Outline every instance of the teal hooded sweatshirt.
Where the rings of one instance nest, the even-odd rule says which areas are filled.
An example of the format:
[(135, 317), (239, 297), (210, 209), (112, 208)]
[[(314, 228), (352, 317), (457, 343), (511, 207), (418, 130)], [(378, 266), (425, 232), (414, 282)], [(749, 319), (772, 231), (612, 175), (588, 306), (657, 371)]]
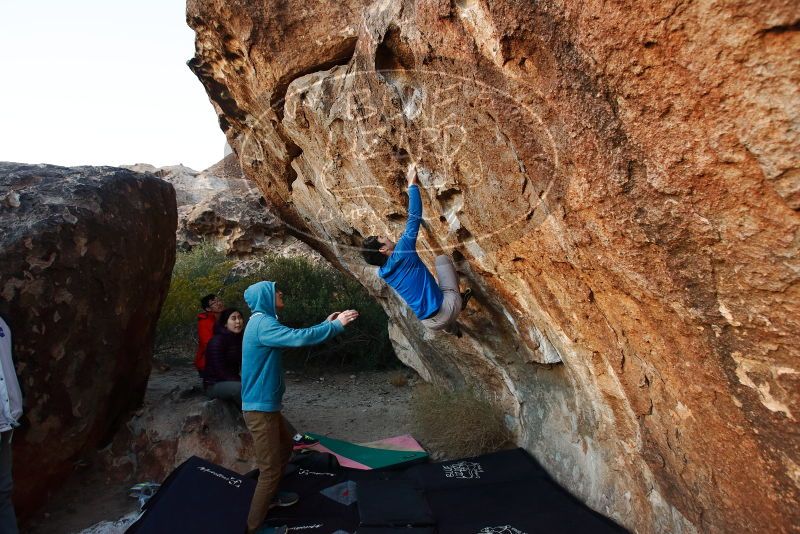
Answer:
[(279, 322), (275, 312), (275, 283), (270, 281), (262, 281), (248, 287), (244, 293), (244, 298), (252, 313), (244, 332), (242, 351), (242, 411), (278, 412), (282, 407), (282, 398), (285, 391), (284, 373), (282, 365), (281, 348), (308, 346), (323, 342), (341, 333), (345, 329), (339, 321), (325, 321), (313, 327), (298, 329), (287, 327)]

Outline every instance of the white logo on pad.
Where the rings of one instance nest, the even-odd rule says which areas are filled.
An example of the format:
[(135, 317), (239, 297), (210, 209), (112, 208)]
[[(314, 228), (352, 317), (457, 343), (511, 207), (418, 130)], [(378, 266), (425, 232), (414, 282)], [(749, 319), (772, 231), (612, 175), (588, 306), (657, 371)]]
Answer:
[(509, 525), (504, 526), (486, 527), (480, 530), (477, 534), (526, 534), (526, 533)]
[(298, 473), (299, 475), (310, 476), (328, 476), (333, 477), (337, 476), (334, 473), (322, 472), (311, 471), (307, 469), (299, 469)]
[(462, 461), (452, 464), (443, 466), (445, 476), (449, 478), (468, 479), (478, 479), (483, 471), (482, 467), (479, 463)]
[(221, 479), (225, 480), (228, 484), (238, 488), (242, 485), (242, 480), (234, 477), (230, 477), (223, 474), (202, 466), (198, 467), (201, 472), (205, 472), (210, 474)]

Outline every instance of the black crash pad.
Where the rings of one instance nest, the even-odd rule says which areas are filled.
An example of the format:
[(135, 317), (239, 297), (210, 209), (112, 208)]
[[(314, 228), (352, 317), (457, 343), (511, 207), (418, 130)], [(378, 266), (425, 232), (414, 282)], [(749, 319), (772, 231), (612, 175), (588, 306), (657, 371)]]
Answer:
[(403, 472), (402, 478), (412, 481), (416, 486), (426, 491), (441, 490), (451, 488), (471, 487), (497, 483), (531, 479), (551, 479), (546, 471), (529, 455), (522, 448), (513, 450), (501, 451), (480, 456), (450, 461), (413, 466)]
[(356, 534), (435, 534), (436, 530), (432, 527), (359, 527)]
[(535, 533), (586, 533), (599, 534), (624, 532), (620, 527), (578, 501), (551, 480), (538, 478), (426, 492), (426, 496), (437, 522), (439, 534), (459, 534), (467, 532), (494, 532), (496, 527), (507, 527), (506, 532)]
[(191, 532), (195, 534), (218, 534), (222, 532), (245, 532), (249, 508), (256, 482), (239, 474), (197, 457), (191, 457), (173, 471), (167, 478), (154, 496), (146, 503), (144, 514), (127, 530), (125, 534), (173, 534), (177, 532)]
[(418, 526), (429, 526), (434, 524), (435, 520), (433, 516), (423, 493), (408, 481), (398, 480), (363, 480), (358, 483), (358, 508), (360, 520), (360, 526), (387, 527)]
[[(487, 534), (546, 534), (625, 533), (624, 529), (587, 507), (553, 481), (535, 460), (521, 448), (455, 461), (412, 466), (402, 470), (382, 472), (353, 470), (340, 467), (334, 457), (323, 452), (306, 455), (297, 460), (296, 468), (281, 481), (281, 490), (298, 492), (301, 501), (292, 507), (270, 509), (266, 525), (287, 525), (295, 531), (311, 534), (450, 534), (476, 533)], [(243, 532), (255, 481), (193, 457), (175, 470), (148, 504), (145, 514), (127, 531), (132, 534), (153, 534), (181, 532), (204, 533)]]

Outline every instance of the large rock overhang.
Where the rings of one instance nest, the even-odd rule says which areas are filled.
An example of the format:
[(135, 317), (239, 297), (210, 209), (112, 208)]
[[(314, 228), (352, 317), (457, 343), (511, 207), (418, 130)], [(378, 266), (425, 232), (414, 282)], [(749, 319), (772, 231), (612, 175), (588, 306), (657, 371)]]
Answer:
[[(196, 56), (189, 63), (206, 89), (246, 175), (257, 183), (294, 233), (369, 288), (389, 312), (397, 353), (432, 382), (484, 390), (503, 406), (519, 439), (561, 482), (596, 509), (641, 532), (755, 530), (798, 523), (798, 306), (798, 100), (797, 8), (777, 1), (753, 7), (703, 3), (623, 4), (459, 0), (455, 2), (353, 1), (326, 3), (188, 1), (187, 23), (196, 31)], [(429, 266), (437, 253), (453, 253), (464, 278), (476, 292), (476, 304), (462, 316), (465, 335), (460, 339), (428, 332), (360, 259), (357, 245), (370, 234), (400, 235), (405, 218), (404, 171), (410, 160), (420, 167), (426, 221), (418, 249)]]

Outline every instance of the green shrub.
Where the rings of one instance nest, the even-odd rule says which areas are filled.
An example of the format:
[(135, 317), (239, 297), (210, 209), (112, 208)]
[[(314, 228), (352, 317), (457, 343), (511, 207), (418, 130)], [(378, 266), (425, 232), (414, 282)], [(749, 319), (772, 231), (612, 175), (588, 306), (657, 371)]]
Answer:
[(410, 404), (414, 433), (426, 446), (440, 456), (450, 459), (472, 456), (494, 451), (508, 446), (511, 442), (511, 434), (505, 425), (502, 410), (469, 390), (450, 391), (427, 384), (415, 387)]
[(249, 310), (243, 298), (243, 292), (250, 285), (262, 280), (275, 281), (284, 294), (285, 307), (279, 315), (282, 324), (297, 328), (311, 326), (320, 322), (332, 312), (353, 308), (359, 310), (359, 318), (347, 328), (343, 334), (323, 344), (312, 347), (285, 350), (285, 365), (290, 368), (339, 366), (349, 368), (374, 369), (398, 366), (388, 335), (387, 318), (383, 310), (357, 281), (327, 266), (319, 265), (301, 257), (264, 256), (258, 266), (241, 275), (232, 270), (236, 262), (227, 259), (209, 244), (189, 252), (180, 252), (173, 273), (172, 282), (158, 326), (157, 345), (161, 350), (179, 348), (185, 351), (196, 346), (196, 316), (199, 311), (199, 298), (209, 293), (215, 293), (223, 299), (227, 307), (238, 308), (248, 319)]
[(230, 272), (235, 262), (226, 258), (223, 253), (218, 251), (210, 243), (195, 247), (191, 252), (178, 252), (172, 274), (170, 287), (157, 324), (156, 339), (157, 350), (193, 350), (197, 343), (196, 330), (196, 318), (198, 313), (202, 312), (199, 301), (204, 296), (211, 293), (219, 294), (224, 299), (223, 292)]

